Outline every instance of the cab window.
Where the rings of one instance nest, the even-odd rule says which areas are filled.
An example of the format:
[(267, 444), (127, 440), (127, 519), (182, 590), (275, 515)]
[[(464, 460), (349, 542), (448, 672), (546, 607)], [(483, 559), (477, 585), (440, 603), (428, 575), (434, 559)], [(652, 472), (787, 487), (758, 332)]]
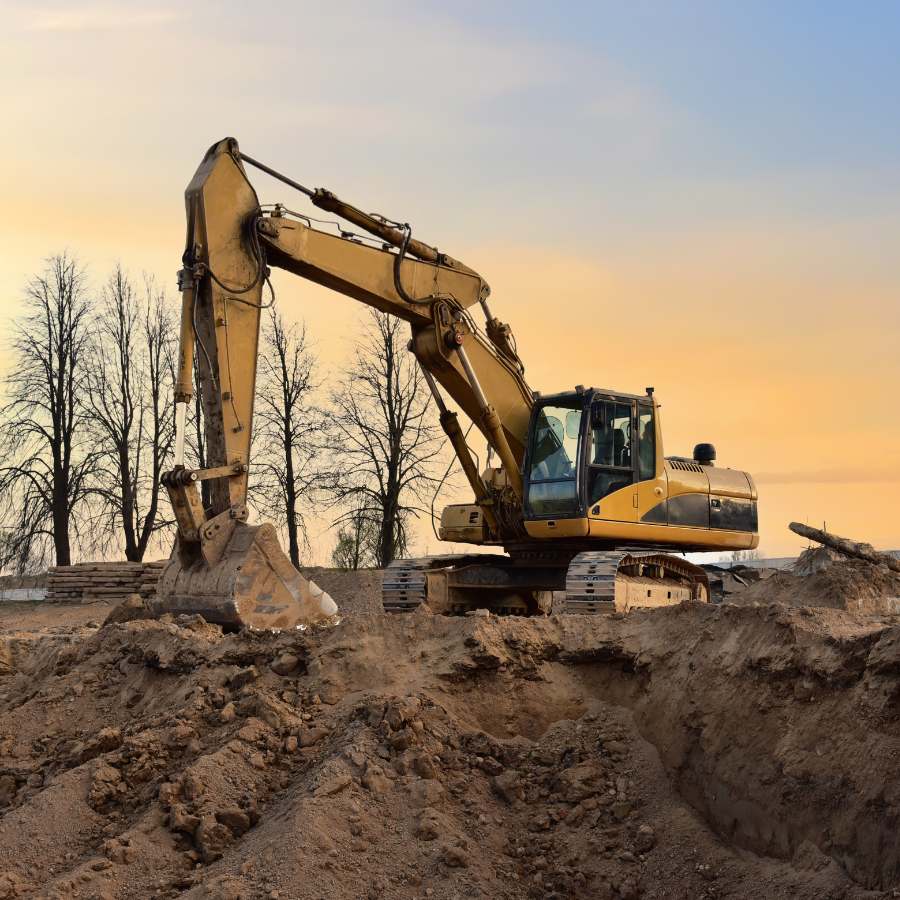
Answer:
[(589, 504), (595, 503), (603, 497), (634, 482), (634, 459), (635, 443), (633, 431), (633, 403), (626, 401), (600, 400), (594, 402), (591, 409), (591, 449), (589, 479)]
[(638, 404), (638, 463), (639, 477), (641, 481), (652, 479), (656, 476), (655, 455), (655, 432), (653, 416), (653, 407), (649, 405)]
[(560, 515), (575, 513), (578, 509), (577, 471), (581, 438), (582, 406), (580, 398), (573, 398), (571, 406), (560, 404), (543, 406), (536, 415), (530, 453), (528, 504), (532, 515)]

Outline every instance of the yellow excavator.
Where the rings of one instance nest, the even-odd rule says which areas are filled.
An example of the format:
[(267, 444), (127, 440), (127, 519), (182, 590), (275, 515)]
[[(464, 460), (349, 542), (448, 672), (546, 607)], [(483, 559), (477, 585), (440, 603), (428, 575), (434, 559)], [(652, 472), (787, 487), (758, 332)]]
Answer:
[[(177, 540), (154, 601), (157, 611), (197, 613), (226, 627), (287, 628), (302, 626), (335, 612), (334, 602), (290, 565), (271, 524), (248, 525), (247, 494), (260, 318), (271, 265), (407, 321), (411, 327), (410, 347), (431, 391), (441, 423), (474, 496), (473, 503), (450, 505), (441, 514), (440, 538), (497, 550), (396, 561), (383, 574), (383, 607), (388, 612), (410, 612), (425, 603), (435, 612), (454, 613), (485, 607), (499, 613), (534, 614), (548, 611), (555, 591), (569, 613), (595, 613), (710, 599), (705, 571), (671, 552), (751, 549), (757, 546), (757, 490), (749, 473), (716, 466), (713, 445), (698, 443), (691, 458), (664, 455), (658, 403), (651, 387), (642, 395), (584, 386), (545, 396), (529, 387), (510, 327), (494, 316), (488, 304), (490, 287), (476, 271), (414, 236), (408, 224), (364, 212), (323, 189), (310, 189), (243, 153), (231, 137), (210, 147), (186, 191), (187, 239), (179, 281), (182, 305), (176, 397), (176, 465), (163, 478), (177, 519)], [(257, 168), (306, 196), (309, 202), (366, 233), (324, 230), (314, 219), (280, 204), (261, 206), (246, 167)], [(184, 466), (184, 412), (192, 396), (195, 355), (205, 430), (208, 468)], [(479, 428), (498, 464), (479, 471), (450, 400)], [(210, 506), (204, 509), (198, 481), (210, 481)]]

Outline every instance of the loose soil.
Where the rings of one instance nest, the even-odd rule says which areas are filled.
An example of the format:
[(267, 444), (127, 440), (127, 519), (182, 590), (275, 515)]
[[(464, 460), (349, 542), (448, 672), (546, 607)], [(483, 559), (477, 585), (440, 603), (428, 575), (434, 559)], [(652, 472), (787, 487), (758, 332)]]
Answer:
[(900, 614), (900, 574), (882, 565), (874, 565), (866, 561), (839, 557), (825, 566), (805, 575), (779, 571), (765, 580), (751, 585), (746, 589), (729, 597), (729, 602), (741, 603), (774, 602), (796, 606), (823, 606), (857, 612), (876, 614)]
[(900, 886), (900, 723), (900, 619), (768, 603), (683, 606), (610, 617), (554, 616), (544, 619), (380, 614), (377, 573), (308, 572), (342, 606), (341, 622), (296, 633), (227, 635), (198, 618), (102, 624), (110, 607), (16, 604), (0, 608), (0, 898), (298, 898), (828, 898), (890, 897)]

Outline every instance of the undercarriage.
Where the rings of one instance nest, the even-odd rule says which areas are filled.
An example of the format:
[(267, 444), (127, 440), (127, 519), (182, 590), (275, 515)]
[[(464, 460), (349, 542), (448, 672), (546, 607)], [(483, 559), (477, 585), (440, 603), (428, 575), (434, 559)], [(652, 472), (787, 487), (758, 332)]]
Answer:
[(567, 557), (533, 555), (467, 554), (434, 556), (394, 561), (384, 572), (382, 595), (385, 612), (412, 612), (424, 604), (433, 613), (455, 615), (482, 608), (499, 615), (545, 615), (553, 611), (581, 614), (601, 614), (677, 604), (687, 601), (709, 602), (709, 582), (704, 570), (682, 558), (655, 551), (623, 549), (602, 551), (583, 551)]

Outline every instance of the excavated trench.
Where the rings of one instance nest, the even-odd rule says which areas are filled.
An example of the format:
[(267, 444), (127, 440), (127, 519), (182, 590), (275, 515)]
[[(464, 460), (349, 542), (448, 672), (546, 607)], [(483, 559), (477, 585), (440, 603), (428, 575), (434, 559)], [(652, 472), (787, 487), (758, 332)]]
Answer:
[[(492, 692), (480, 685), (479, 694), (511, 692), (516, 698), (515, 732), (533, 740), (557, 720), (575, 719), (599, 703), (627, 709), (639, 734), (653, 746), (673, 788), (728, 846), (817, 870), (836, 862), (856, 884), (869, 889), (889, 890), (900, 881), (900, 781), (895, 777), (900, 741), (896, 702), (900, 693), (900, 624), (853, 617), (840, 611), (759, 607), (700, 607), (655, 611), (601, 623), (564, 624), (563, 634), (521, 655), (521, 638), (506, 639), (513, 664), (498, 674)], [(496, 734), (509, 733), (509, 723), (470, 705), (481, 727)], [(531, 677), (522, 681), (513, 661), (524, 661)]]

